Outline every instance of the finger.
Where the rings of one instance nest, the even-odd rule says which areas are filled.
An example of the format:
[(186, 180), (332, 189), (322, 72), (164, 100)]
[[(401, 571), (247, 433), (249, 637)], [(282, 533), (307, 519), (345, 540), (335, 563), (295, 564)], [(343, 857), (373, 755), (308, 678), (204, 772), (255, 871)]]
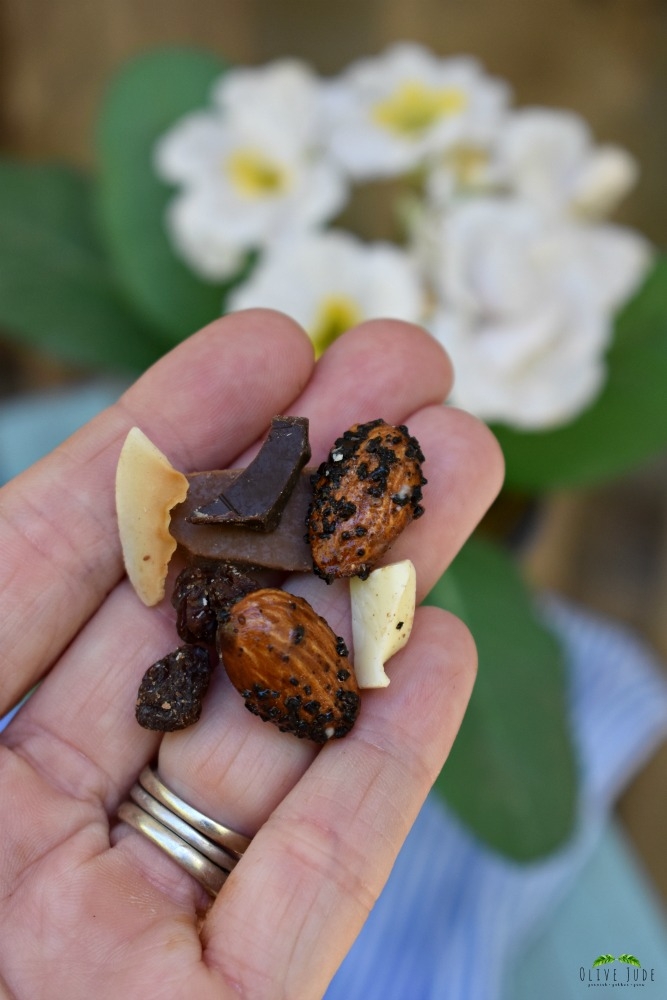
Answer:
[(121, 444), (130, 426), (137, 423), (177, 466), (184, 469), (218, 467), (228, 463), (263, 431), (272, 415), (286, 407), (302, 388), (312, 369), (312, 347), (302, 331), (284, 316), (264, 311), (254, 311), (221, 319), (174, 350), (146, 373), (117, 403), (79, 431), (51, 455), (0, 490), (0, 548), (4, 554), (0, 568), (0, 714), (10, 707), (32, 686), (95, 610), (122, 573), (114, 504), (115, 468)]
[(386, 881), (398, 851), (448, 753), (472, 690), (476, 661), (474, 646), (464, 625), (437, 609), (420, 608), (410, 645), (398, 654), (391, 686), (384, 691), (367, 693), (363, 715), (348, 738), (328, 744), (257, 834), (241, 864), (235, 869), (208, 915), (203, 934), (205, 961), (246, 996), (262, 995), (269, 981), (275, 996), (321, 997), (330, 979), (350, 947)]
[[(450, 360), (437, 342), (421, 328), (398, 320), (371, 320), (351, 329), (336, 340), (319, 360), (305, 389), (293, 403), (289, 413), (309, 418), (309, 441), (312, 453), (311, 464), (317, 464), (323, 460), (336, 437), (353, 424), (381, 417), (390, 423), (399, 422), (415, 408), (445, 401), (451, 388), (453, 375)], [(255, 444), (240, 457), (240, 465), (246, 465), (260, 447)]]
[[(14, 745), (31, 746), (34, 759), (40, 760), (48, 741), (57, 742), (65, 749), (58, 764), (58, 779), (81, 794), (101, 797), (111, 812), (143, 764), (152, 756), (159, 738), (139, 730), (134, 717), (134, 699), (144, 669), (178, 644), (172, 617), (165, 617), (164, 610), (145, 609), (125, 586), (100, 610), (77, 638), (47, 680), (14, 721), (5, 737)], [(439, 347), (421, 331), (403, 324), (386, 324), (385, 328), (372, 324), (344, 341), (329, 367), (330, 377), (318, 381), (319, 390), (308, 405), (311, 411), (319, 407), (317, 423), (320, 427), (326, 422), (328, 443), (341, 431), (338, 409), (341, 370), (353, 372), (348, 381), (350, 396), (341, 406), (352, 408), (359, 379), (372, 413), (386, 400), (385, 384), (391, 377), (382, 373), (405, 365), (407, 356), (421, 359), (421, 368), (441, 371), (438, 377), (413, 378), (403, 392), (408, 408), (418, 405), (427, 386), (427, 397), (447, 390), (444, 381), (449, 370)], [(369, 341), (374, 350), (381, 348), (382, 362), (371, 372), (364, 371)], [(243, 706), (237, 725), (242, 731), (250, 718)], [(300, 399), (291, 407), (302, 412)], [(94, 653), (90, 651), (103, 650), (104, 660)]]
[(321, 357), (307, 386), (294, 406), (310, 418), (310, 436), (314, 462), (323, 459), (335, 438), (352, 425), (381, 417), (390, 424), (399, 423), (417, 409), (432, 404), (441, 404), (450, 392), (452, 378), (451, 363), (437, 342), (420, 328), (398, 321), (375, 321), (367, 322), (343, 335)]

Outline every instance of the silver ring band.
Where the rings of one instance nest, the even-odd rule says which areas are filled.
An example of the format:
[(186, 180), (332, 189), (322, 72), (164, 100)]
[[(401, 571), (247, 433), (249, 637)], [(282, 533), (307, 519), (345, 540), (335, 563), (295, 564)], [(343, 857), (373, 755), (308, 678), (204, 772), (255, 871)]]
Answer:
[(129, 824), (159, 847), (199, 882), (212, 897), (216, 897), (227, 877), (227, 873), (210, 861), (134, 803), (129, 801), (122, 803), (118, 811), (118, 818)]
[(230, 872), (238, 861), (222, 848), (205, 837), (147, 793), (140, 785), (135, 784), (130, 792), (130, 798), (141, 808), (164, 826), (170, 829), (193, 848), (225, 871)]
[(190, 805), (176, 795), (162, 782), (155, 769), (149, 766), (142, 771), (139, 777), (139, 784), (151, 795), (190, 826), (221, 847), (236, 859), (240, 859), (250, 843), (250, 838), (234, 831), (212, 819)]
[(123, 802), (117, 811), (118, 818), (127, 823), (158, 846), (201, 884), (210, 896), (215, 897), (250, 842), (248, 838), (219, 824), (190, 806), (167, 788), (152, 768), (146, 768), (130, 792), (130, 801)]

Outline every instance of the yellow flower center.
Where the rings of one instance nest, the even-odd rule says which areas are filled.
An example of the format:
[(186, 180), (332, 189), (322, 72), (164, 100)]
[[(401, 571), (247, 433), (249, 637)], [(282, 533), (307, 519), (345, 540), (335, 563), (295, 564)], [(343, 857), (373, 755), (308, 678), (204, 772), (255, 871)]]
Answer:
[(464, 144), (454, 147), (447, 152), (445, 161), (461, 184), (465, 186), (473, 185), (478, 179), (489, 162), (489, 155), (487, 151), (479, 147)]
[(232, 153), (228, 159), (226, 165), (228, 175), (232, 183), (241, 195), (250, 198), (258, 198), (269, 197), (284, 193), (289, 186), (289, 175), (282, 165), (270, 159), (260, 151), (239, 149)]
[(406, 80), (385, 100), (375, 105), (372, 116), (375, 122), (387, 129), (408, 138), (416, 138), (440, 119), (459, 114), (465, 109), (468, 103), (468, 95), (458, 87), (432, 88), (417, 80)]
[(313, 325), (309, 332), (315, 348), (317, 358), (342, 334), (362, 320), (362, 314), (358, 305), (352, 298), (342, 295), (330, 295), (323, 298), (319, 306)]

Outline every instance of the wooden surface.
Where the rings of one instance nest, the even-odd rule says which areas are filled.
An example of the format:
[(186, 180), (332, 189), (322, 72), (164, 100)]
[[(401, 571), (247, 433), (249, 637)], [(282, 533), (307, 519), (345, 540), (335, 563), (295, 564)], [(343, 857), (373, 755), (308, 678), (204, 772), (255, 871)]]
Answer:
[(659, 458), (615, 483), (592, 489), (556, 495), (550, 499), (543, 513), (535, 536), (526, 553), (524, 565), (528, 578), (537, 586), (555, 589), (607, 616), (618, 619), (641, 632), (667, 663), (667, 457)]
[[(642, 165), (642, 184), (626, 205), (621, 216), (662, 246), (667, 245), (667, 199), (663, 194), (667, 149), (667, 23), (664, 0), (391, 0), (272, 0), (0, 0), (0, 149), (30, 158), (58, 158), (85, 166), (94, 162), (91, 136), (96, 110), (108, 79), (126, 59), (146, 49), (166, 44), (188, 44), (211, 48), (237, 63), (261, 62), (284, 55), (303, 56), (325, 75), (337, 72), (352, 59), (376, 52), (400, 38), (422, 41), (441, 54), (471, 53), (512, 84), (518, 105), (535, 103), (572, 108), (586, 116), (599, 140), (622, 143), (637, 155)], [(527, 560), (527, 569), (536, 583), (549, 586), (637, 627), (667, 656), (667, 467), (661, 461), (618, 484), (601, 490), (555, 498)], [(623, 817), (667, 899), (667, 749), (637, 781), (621, 806)], [(15, 391), (72, 376), (64, 368), (0, 345), (4, 390)], [(382, 230), (382, 202), (372, 212)]]
[(0, 144), (5, 149), (36, 157), (61, 157), (84, 165), (92, 162), (91, 132), (95, 114), (106, 81), (125, 59), (147, 48), (167, 44), (188, 44), (213, 48), (235, 62), (258, 62), (288, 54), (306, 58), (323, 74), (335, 73), (351, 60), (378, 51), (398, 39), (420, 40), (442, 54), (473, 53), (493, 72), (511, 81), (519, 104), (537, 103), (574, 108), (586, 116), (601, 140), (622, 142), (637, 154), (644, 165), (642, 190), (632, 198), (624, 214), (658, 242), (667, 243), (667, 204), (662, 196), (667, 140), (667, 117), (664, 113), (667, 84), (667, 24), (662, 0), (443, 0), (339, 0), (335, 3), (310, 0), (61, 0), (0, 0)]

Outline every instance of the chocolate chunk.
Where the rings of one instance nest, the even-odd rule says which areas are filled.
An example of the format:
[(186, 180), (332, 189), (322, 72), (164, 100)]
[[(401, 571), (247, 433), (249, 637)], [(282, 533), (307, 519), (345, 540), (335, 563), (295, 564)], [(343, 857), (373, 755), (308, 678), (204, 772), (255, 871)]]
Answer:
[(182, 570), (176, 581), (172, 597), (172, 604), (177, 612), (177, 632), (184, 642), (214, 645), (218, 623), (235, 601), (260, 587), (259, 583), (229, 563), (217, 562), (207, 565), (191, 565)]
[(308, 418), (278, 416), (273, 418), (269, 434), (258, 454), (248, 467), (237, 474), (232, 483), (213, 500), (195, 509), (189, 517), (194, 524), (237, 524), (267, 532), (274, 531), (301, 472), (311, 454), (308, 439)]
[(183, 729), (197, 722), (200, 716), (203, 698), (208, 688), (211, 672), (209, 653), (201, 646), (187, 645), (180, 647), (149, 667), (142, 679), (138, 694), (135, 711), (137, 720), (143, 728), (160, 731), (173, 731)]
[(227, 489), (238, 474), (238, 470), (208, 471), (188, 475), (189, 488), (186, 500), (171, 511), (170, 531), (184, 552), (191, 557), (226, 561), (243, 565), (285, 571), (310, 572), (312, 568), (312, 556), (304, 535), (304, 525), (312, 497), (310, 477), (315, 470), (307, 467), (299, 476), (283, 511), (277, 528), (271, 532), (261, 532), (241, 525), (227, 524), (192, 524), (189, 518), (196, 508), (207, 504)]

